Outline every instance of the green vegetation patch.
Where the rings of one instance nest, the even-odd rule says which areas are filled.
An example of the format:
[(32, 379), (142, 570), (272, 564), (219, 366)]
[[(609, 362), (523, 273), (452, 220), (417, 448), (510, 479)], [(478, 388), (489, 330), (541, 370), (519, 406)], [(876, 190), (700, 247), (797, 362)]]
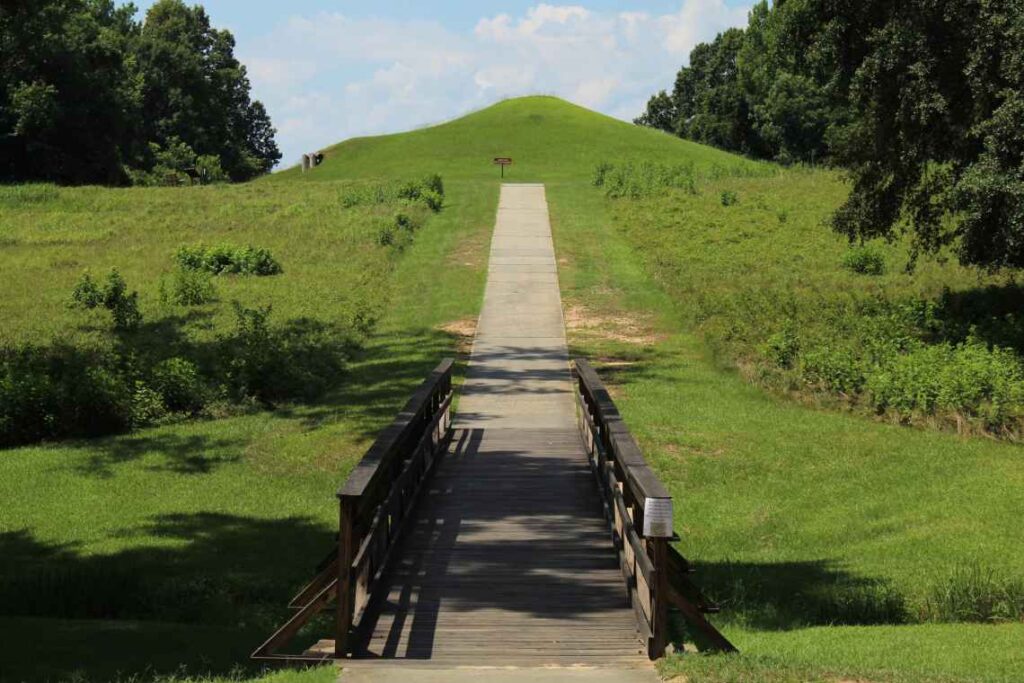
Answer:
[(677, 298), (685, 320), (703, 335), (724, 363), (738, 366), (751, 380), (811, 402), (845, 406), (901, 423), (939, 426), (964, 432), (981, 432), (1017, 440), (1024, 431), (1024, 321), (1020, 288), (1004, 275), (979, 272), (938, 258), (918, 262), (914, 269), (888, 267), (912, 262), (912, 253), (905, 243), (848, 246), (824, 227), (824, 222), (844, 195), (845, 185), (831, 172), (794, 168), (770, 178), (722, 177), (701, 183), (695, 191), (666, 188), (658, 195), (612, 202), (613, 213), (660, 282)]
[(174, 258), (182, 270), (205, 271), (215, 274), (232, 274), (265, 276), (276, 275), (283, 272), (282, 266), (272, 255), (268, 249), (250, 246), (238, 247), (226, 244), (210, 247), (203, 245), (179, 247)]

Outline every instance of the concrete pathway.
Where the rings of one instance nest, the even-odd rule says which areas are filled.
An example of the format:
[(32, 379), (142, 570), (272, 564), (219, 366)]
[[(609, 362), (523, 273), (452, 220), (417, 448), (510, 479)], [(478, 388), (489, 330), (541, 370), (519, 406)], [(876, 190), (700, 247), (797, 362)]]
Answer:
[(658, 680), (637, 635), (636, 622), (602, 514), (601, 503), (575, 423), (575, 407), (546, 199), (542, 185), (503, 185), (491, 248), (488, 280), (474, 347), (456, 415), (454, 441), (424, 493), (413, 527), (404, 540), (387, 588), (387, 598), (367, 616), (368, 629), (344, 680), (353, 681), (609, 681), (638, 682)]

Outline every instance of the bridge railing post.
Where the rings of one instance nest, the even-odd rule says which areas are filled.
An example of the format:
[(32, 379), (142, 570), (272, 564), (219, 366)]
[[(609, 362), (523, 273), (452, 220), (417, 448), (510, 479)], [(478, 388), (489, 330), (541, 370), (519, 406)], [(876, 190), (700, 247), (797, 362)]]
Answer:
[(341, 659), (347, 656), (349, 632), (352, 626), (354, 609), (352, 583), (352, 565), (356, 546), (354, 522), (355, 514), (354, 506), (349, 500), (340, 499), (338, 550), (338, 591), (336, 609), (336, 617), (335, 658)]
[(668, 639), (668, 565), (668, 540), (664, 538), (648, 538), (648, 545), (651, 551), (654, 568), (655, 580), (651, 586), (652, 622), (652, 636), (649, 646), (649, 656), (652, 660), (659, 659), (665, 655)]

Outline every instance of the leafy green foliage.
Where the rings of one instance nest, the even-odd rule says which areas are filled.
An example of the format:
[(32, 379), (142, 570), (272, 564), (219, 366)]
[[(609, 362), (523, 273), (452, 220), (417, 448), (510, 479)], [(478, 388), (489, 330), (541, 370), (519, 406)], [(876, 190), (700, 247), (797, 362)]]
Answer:
[(126, 282), (115, 268), (109, 272), (105, 284), (101, 287), (94, 281), (89, 273), (85, 273), (74, 288), (71, 299), (72, 305), (87, 309), (102, 307), (110, 311), (113, 319), (114, 329), (124, 331), (136, 329), (143, 319), (138, 307), (138, 294), (135, 290), (128, 294)]
[(723, 207), (733, 206), (738, 203), (739, 199), (738, 195), (735, 191), (729, 190), (723, 190), (720, 195), (720, 201)]
[(346, 208), (365, 205), (384, 204), (400, 201), (412, 204), (418, 202), (436, 213), (442, 209), (444, 200), (444, 182), (439, 174), (430, 174), (419, 180), (411, 181), (397, 181), (359, 185), (347, 188), (341, 195), (341, 205)]
[(156, 364), (153, 369), (150, 381), (153, 388), (161, 396), (163, 404), (169, 411), (194, 415), (200, 413), (210, 399), (211, 393), (207, 385), (207, 380), (202, 377), (196, 363), (182, 357), (170, 357)]
[(162, 301), (182, 306), (195, 306), (209, 303), (216, 300), (217, 292), (210, 272), (206, 270), (190, 270), (182, 268), (171, 274), (169, 287), (162, 279), (160, 284), (161, 290), (160, 295)]
[(271, 307), (247, 308), (235, 302), (234, 306), (236, 319), (235, 331), (230, 335), (223, 337), (222, 358), (226, 390), (238, 400), (252, 399), (270, 407), (281, 401), (298, 398), (310, 399), (322, 393), (338, 380), (353, 344), (348, 338), (330, 325), (309, 320), (300, 320), (281, 328), (273, 328), (269, 322)]
[(209, 183), (224, 178), (244, 180), (269, 171), (281, 157), (274, 140), (275, 131), (262, 104), (249, 98), (250, 84), (244, 68), (234, 56), (234, 40), (229, 32), (212, 27), (202, 6), (190, 7), (180, 0), (159, 0), (148, 9), (144, 22), (136, 21), (134, 6), (87, 0), (46, 0), (5, 6), (0, 22), (0, 154), (0, 180), (46, 179), (64, 183), (162, 184), (189, 168)]
[(175, 258), (180, 268), (186, 271), (203, 271), (217, 275), (224, 274), (233, 274), (267, 276), (280, 274), (283, 270), (280, 264), (267, 249), (252, 246), (240, 247), (227, 244), (223, 244), (211, 247), (203, 245), (191, 246), (181, 246), (175, 254)]
[(851, 247), (843, 257), (842, 262), (843, 267), (853, 272), (866, 275), (881, 275), (885, 273), (886, 267), (884, 255), (881, 251), (866, 245)]

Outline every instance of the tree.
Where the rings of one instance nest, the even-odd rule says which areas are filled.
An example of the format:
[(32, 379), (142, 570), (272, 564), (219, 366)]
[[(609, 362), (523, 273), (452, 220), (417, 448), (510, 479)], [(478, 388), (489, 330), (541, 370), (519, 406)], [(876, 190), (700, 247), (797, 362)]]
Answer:
[(136, 32), (131, 5), (118, 8), (109, 0), (20, 1), (5, 3), (0, 10), (0, 175), (5, 180), (30, 179), (73, 183), (94, 182), (113, 183), (124, 182), (122, 151), (132, 137), (138, 111), (137, 71), (124, 57), (128, 43)]
[(659, 129), (666, 132), (674, 133), (678, 116), (673, 99), (663, 90), (650, 98), (645, 111), (641, 116), (634, 120), (635, 124)]
[(213, 28), (202, 7), (187, 7), (179, 0), (160, 0), (150, 10), (143, 25), (135, 20), (133, 5), (115, 6), (113, 0), (5, 0), (0, 7), (0, 180), (48, 180), (65, 183), (122, 183), (147, 176), (160, 162), (154, 152), (183, 142), (209, 169), (222, 166), (233, 180), (244, 180), (269, 171), (281, 157), (274, 139), (275, 132), (263, 104), (252, 100), (245, 69), (234, 56), (234, 40), (229, 32)]
[(1024, 4), (1019, 0), (969, 0), (952, 4), (918, 0), (902, 4), (878, 6), (879, 27), (867, 34), (868, 54), (851, 75), (851, 101), (854, 117), (835, 142), (838, 160), (850, 169), (854, 190), (834, 218), (834, 228), (853, 239), (892, 236), (898, 232), (910, 232), (917, 251), (932, 252), (954, 243), (962, 263), (992, 268), (1024, 266), (1024, 135), (1021, 131), (1022, 97), (1024, 90)]
[(250, 85), (245, 68), (234, 56), (234, 39), (230, 32), (213, 28), (202, 6), (187, 7), (181, 0), (159, 0), (147, 12), (134, 52), (144, 78), (142, 90), (146, 140), (162, 143), (173, 138), (180, 139), (198, 154), (219, 156), (224, 169), (233, 180), (244, 180), (269, 170), (281, 157), (273, 138), (275, 132), (262, 104), (250, 100)]

